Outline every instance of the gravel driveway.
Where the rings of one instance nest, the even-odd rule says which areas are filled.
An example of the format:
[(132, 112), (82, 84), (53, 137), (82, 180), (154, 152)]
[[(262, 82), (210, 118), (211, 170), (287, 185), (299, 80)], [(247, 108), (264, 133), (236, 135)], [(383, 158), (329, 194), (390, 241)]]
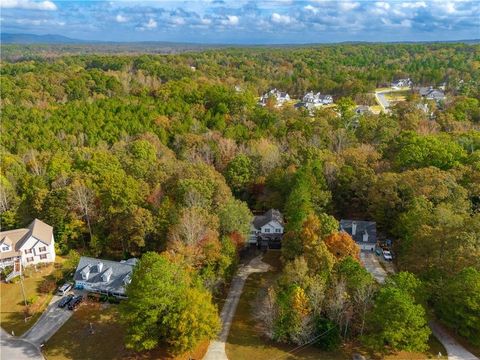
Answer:
[(37, 321), (21, 338), (26, 340), (38, 346), (45, 342), (58, 331), (59, 328), (69, 319), (73, 312), (65, 308), (59, 308), (58, 303), (62, 297), (55, 295), (52, 299), (48, 307)]
[(204, 358), (204, 360), (227, 360), (225, 349), (225, 343), (227, 340), (232, 321), (246, 280), (250, 274), (258, 272), (265, 272), (269, 270), (270, 266), (262, 261), (262, 256), (257, 256), (248, 263), (248, 265), (240, 267), (236, 275), (232, 281), (228, 295), (220, 315), (222, 324), (222, 328), (217, 340), (211, 342)]
[(387, 276), (386, 270), (384, 270), (375, 254), (371, 252), (366, 252), (362, 251), (360, 254), (360, 258), (366, 269), (379, 283), (384, 283)]

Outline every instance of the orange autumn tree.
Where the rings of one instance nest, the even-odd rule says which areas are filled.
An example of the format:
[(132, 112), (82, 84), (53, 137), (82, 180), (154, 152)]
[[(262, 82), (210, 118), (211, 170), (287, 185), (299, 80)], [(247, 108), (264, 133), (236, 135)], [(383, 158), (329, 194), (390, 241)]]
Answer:
[(360, 249), (350, 235), (343, 231), (332, 234), (325, 238), (325, 243), (328, 249), (337, 259), (341, 259), (345, 257), (350, 256), (355, 259), (359, 260)]

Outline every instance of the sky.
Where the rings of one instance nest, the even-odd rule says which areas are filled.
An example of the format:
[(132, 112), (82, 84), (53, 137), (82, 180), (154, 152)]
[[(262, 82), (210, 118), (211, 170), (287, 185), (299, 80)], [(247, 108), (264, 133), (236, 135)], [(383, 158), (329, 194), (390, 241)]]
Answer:
[(374, 1), (370, 0), (345, 0), (341, 1), (321, 0), (274, 0), (262, 1), (240, 0), (195, 0), (183, 1), (169, 0), (157, 1), (151, 0), (135, 1), (129, 0), (107, 1), (1, 0), (1, 31), (6, 33), (55, 34), (86, 40), (117, 41), (158, 41), (235, 44), (261, 44), (324, 43), (350, 41), (436, 41), (480, 38), (480, 0), (425, 0), (421, 1), (401, 0)]

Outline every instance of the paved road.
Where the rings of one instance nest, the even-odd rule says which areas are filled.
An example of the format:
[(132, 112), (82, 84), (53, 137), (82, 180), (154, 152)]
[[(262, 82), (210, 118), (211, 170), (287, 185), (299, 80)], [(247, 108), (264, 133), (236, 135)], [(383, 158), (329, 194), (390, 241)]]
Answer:
[[(429, 325), (435, 337), (440, 341), (447, 351), (448, 356), (448, 360), (480, 360), (479, 358), (472, 354), (467, 350), (447, 333), (445, 331), (438, 323), (431, 321)], [(384, 283), (387, 274), (380, 264), (378, 259), (374, 253), (366, 252), (361, 252), (360, 257), (365, 267), (379, 283)]]
[(429, 324), (432, 331), (435, 336), (443, 345), (447, 351), (448, 357), (449, 360), (479, 360), (479, 358), (474, 355), (467, 350), (454, 339), (445, 331), (441, 325), (434, 321), (430, 321)]
[(0, 330), (0, 360), (45, 360), (39, 348), (35, 345), (25, 340), (20, 338), (14, 337), (5, 332), (1, 327)]
[(57, 304), (61, 297), (55, 295), (52, 299), (48, 307), (37, 321), (21, 338), (26, 340), (38, 346), (45, 342), (58, 331), (59, 328), (69, 319), (73, 312), (65, 308), (58, 308)]
[(390, 92), (390, 90), (386, 90), (388, 91), (376, 92), (375, 95), (377, 101), (382, 108), (383, 111), (385, 112), (390, 111), (386, 109), (388, 109), (390, 105), (389, 101), (386, 99), (385, 94)]
[(230, 286), (230, 290), (220, 315), (222, 323), (222, 328), (216, 340), (211, 342), (204, 358), (204, 360), (227, 360), (225, 349), (225, 343), (227, 340), (232, 321), (246, 280), (250, 274), (258, 272), (265, 272), (269, 270), (270, 266), (261, 260), (262, 256), (258, 256), (250, 261), (248, 265), (240, 267)]

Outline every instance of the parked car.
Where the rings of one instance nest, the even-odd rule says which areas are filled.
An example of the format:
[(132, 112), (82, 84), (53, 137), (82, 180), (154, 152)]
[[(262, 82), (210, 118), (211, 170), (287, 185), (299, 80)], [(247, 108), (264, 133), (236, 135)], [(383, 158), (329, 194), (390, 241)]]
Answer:
[(382, 254), (382, 250), (379, 248), (378, 247), (375, 251), (375, 252), (377, 256), (381, 256)]
[(73, 285), (70, 283), (65, 283), (58, 289), (57, 294), (61, 296), (65, 295), (69, 291), (71, 290)]
[(385, 250), (383, 252), (383, 256), (386, 261), (390, 261), (392, 260), (392, 256), (390, 252), (391, 251)]
[(74, 310), (83, 300), (83, 296), (81, 295), (76, 295), (68, 304), (68, 309), (70, 310)]
[(74, 295), (71, 295), (71, 294), (64, 297), (59, 301), (58, 306), (58, 307), (63, 308), (74, 298)]

